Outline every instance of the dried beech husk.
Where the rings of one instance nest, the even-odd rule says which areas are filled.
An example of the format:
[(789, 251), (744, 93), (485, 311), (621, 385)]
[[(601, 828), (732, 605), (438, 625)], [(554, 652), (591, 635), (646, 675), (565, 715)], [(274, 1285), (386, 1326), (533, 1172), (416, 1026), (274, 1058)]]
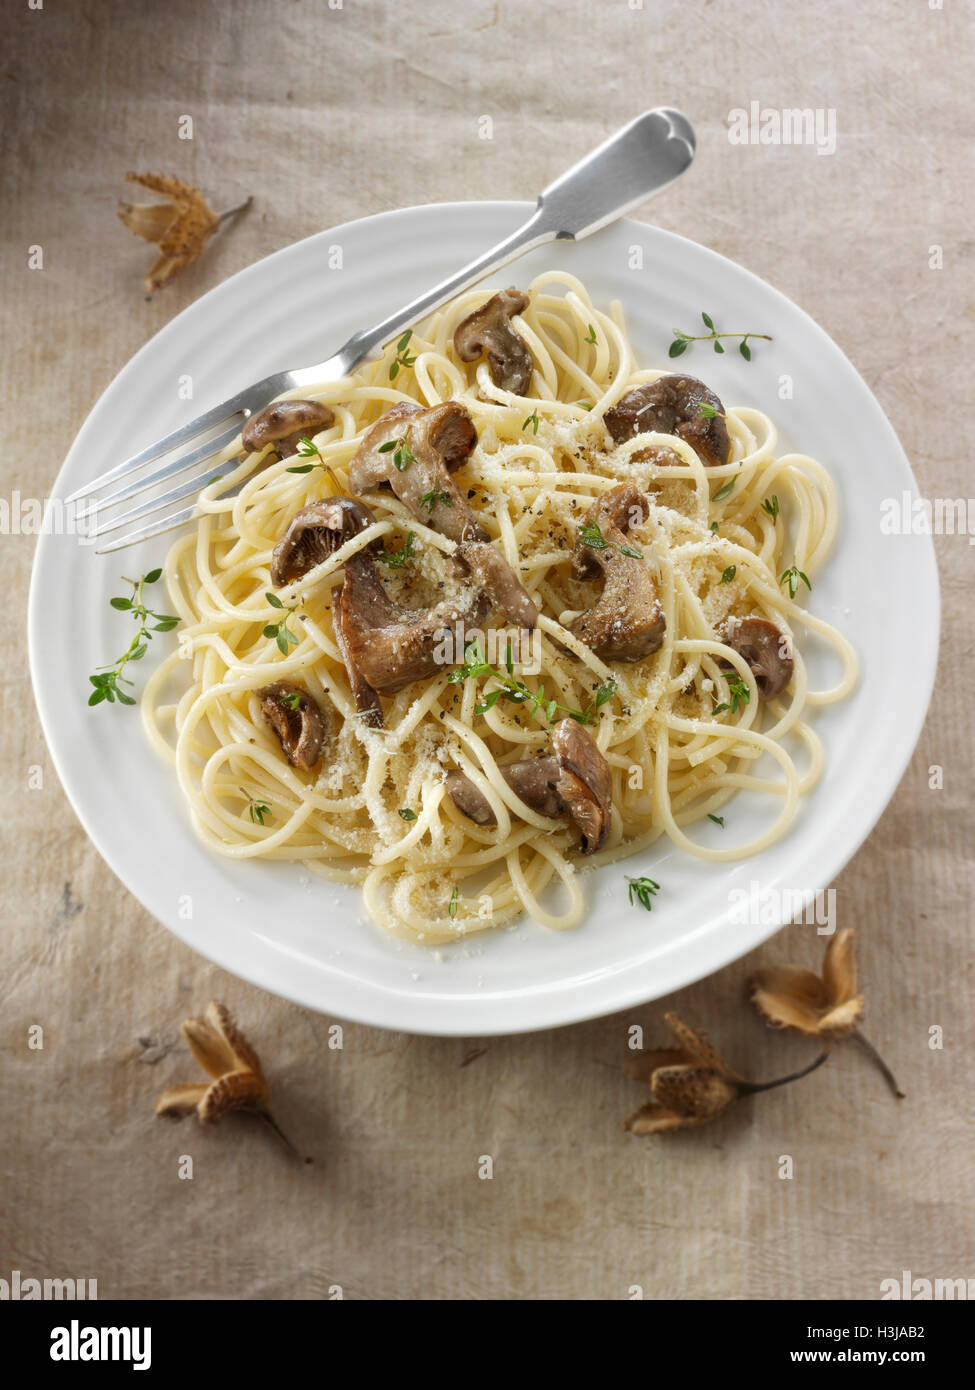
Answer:
[(628, 1075), (649, 1085), (652, 1099), (624, 1120), (624, 1129), (638, 1136), (701, 1126), (714, 1120), (741, 1096), (775, 1088), (807, 1074), (825, 1062), (829, 1053), (825, 1051), (799, 1072), (764, 1083), (750, 1083), (729, 1067), (717, 1050), (703, 1034), (693, 1029), (675, 1014), (669, 1012), (664, 1018), (680, 1047), (652, 1050), (631, 1056), (623, 1066)]
[(693, 1029), (673, 1013), (667, 1013), (664, 1019), (679, 1044), (677, 1048), (658, 1049), (631, 1056), (624, 1067), (628, 1075), (649, 1084), (653, 1099), (624, 1121), (624, 1129), (636, 1134), (648, 1134), (701, 1125), (717, 1117), (739, 1096), (741, 1079), (726, 1063), (705, 1035)]
[(155, 1104), (155, 1114), (180, 1118), (195, 1110), (201, 1124), (215, 1123), (229, 1111), (238, 1110), (269, 1114), (270, 1091), (257, 1053), (238, 1028), (228, 1009), (222, 1004), (212, 1000), (204, 1017), (185, 1020), (180, 1029), (194, 1058), (214, 1080), (210, 1083), (183, 1084), (169, 1089), (160, 1095)]
[(751, 998), (754, 1005), (772, 1027), (792, 1028), (808, 1035), (826, 1039), (838, 1039), (850, 1033), (863, 1018), (865, 996), (857, 993), (857, 973), (853, 945), (853, 930), (845, 929), (833, 936), (826, 949), (821, 977), (810, 970), (794, 966), (773, 966), (757, 971), (751, 982)]
[(140, 204), (119, 201), (118, 216), (134, 234), (159, 246), (159, 255), (145, 279), (146, 291), (151, 294), (170, 282), (177, 273), (198, 258), (212, 235), (226, 217), (246, 206), (249, 201), (218, 215), (213, 212), (198, 189), (171, 176), (128, 172), (125, 179), (164, 197), (164, 202)]

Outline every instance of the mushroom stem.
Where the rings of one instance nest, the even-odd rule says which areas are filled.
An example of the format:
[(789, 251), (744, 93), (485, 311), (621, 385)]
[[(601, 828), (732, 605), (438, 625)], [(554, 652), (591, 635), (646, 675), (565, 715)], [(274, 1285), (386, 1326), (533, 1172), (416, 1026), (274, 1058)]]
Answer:
[(240, 203), (224, 211), (217, 215), (217, 228), (227, 219), (249, 208), (253, 200), (253, 195), (248, 195), (246, 199)]
[(904, 1099), (906, 1094), (901, 1090), (892, 1072), (874, 1046), (858, 1029), (854, 1029), (850, 1036), (857, 1041), (873, 1060), (882, 1073), (895, 1097), (899, 1099)]
[(780, 1078), (765, 1083), (756, 1083), (741, 1081), (735, 1083), (742, 1094), (753, 1094), (769, 1090), (791, 1082), (807, 1075), (825, 1063), (829, 1056), (828, 1047), (824, 1052), (805, 1068)]

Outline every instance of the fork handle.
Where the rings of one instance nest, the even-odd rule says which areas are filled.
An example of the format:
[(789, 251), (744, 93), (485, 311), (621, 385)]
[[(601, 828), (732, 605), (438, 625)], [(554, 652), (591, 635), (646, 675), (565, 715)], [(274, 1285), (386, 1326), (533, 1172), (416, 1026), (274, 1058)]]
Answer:
[[(529, 219), (513, 233), (468, 264), (369, 329), (354, 334), (323, 367), (328, 367), (338, 360), (344, 364), (338, 375), (344, 375), (365, 359), (378, 355), (383, 346), (461, 292), (524, 253), (555, 238), (556, 233), (541, 225), (540, 205)], [(308, 372), (310, 381), (323, 379), (320, 368), (310, 368)]]
[(669, 108), (654, 108), (633, 120), (548, 186), (539, 196), (535, 210), (526, 222), (502, 241), (371, 328), (355, 334), (328, 362), (292, 374), (300, 385), (342, 376), (450, 299), (528, 251), (555, 239), (580, 240), (614, 221), (677, 178), (692, 163), (696, 142), (692, 126), (680, 112)]

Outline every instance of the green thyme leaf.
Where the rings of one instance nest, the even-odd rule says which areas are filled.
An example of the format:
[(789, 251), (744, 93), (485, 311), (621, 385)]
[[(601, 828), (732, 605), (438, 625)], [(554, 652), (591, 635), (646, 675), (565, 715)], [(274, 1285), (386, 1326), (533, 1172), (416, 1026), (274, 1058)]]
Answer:
[(609, 544), (603, 536), (599, 526), (595, 523), (588, 524), (580, 523), (578, 529), (580, 541), (584, 544), (598, 550), (606, 549)]
[(811, 584), (806, 574), (794, 565), (780, 575), (779, 583), (787, 583), (790, 597), (794, 600), (801, 580), (811, 592)]
[(719, 339), (740, 339), (739, 351), (746, 360), (751, 360), (751, 351), (747, 344), (749, 339), (761, 339), (772, 342), (770, 335), (752, 332), (744, 333), (719, 333), (711, 316), (702, 310), (701, 317), (702, 321), (709, 330), (708, 334), (698, 335), (686, 334), (679, 330), (673, 330), (675, 337), (668, 352), (671, 357), (679, 356), (686, 350), (690, 343), (695, 341), (712, 342), (715, 352), (720, 354), (725, 351)]
[(661, 886), (656, 882), (647, 876), (635, 877), (627, 876), (626, 880), (629, 886), (628, 894), (630, 906), (638, 902), (646, 911), (651, 911), (653, 906), (652, 899), (658, 892)]
[(405, 545), (398, 552), (385, 552), (381, 558), (383, 563), (392, 568), (402, 568), (411, 562), (415, 555), (415, 534), (411, 530), (407, 535)]
[(389, 380), (395, 380), (401, 368), (411, 367), (417, 360), (416, 356), (408, 355), (407, 350), (412, 337), (412, 330), (407, 330), (396, 343), (396, 356), (390, 366), (389, 371)]
[(153, 633), (170, 631), (178, 625), (180, 620), (177, 616), (156, 612), (148, 608), (144, 601), (144, 587), (158, 582), (162, 575), (162, 568), (153, 568), (136, 581), (123, 577), (123, 582), (131, 587), (131, 595), (112, 597), (108, 602), (115, 612), (129, 613), (138, 624), (138, 628), (129, 645), (117, 661), (100, 668), (88, 678), (93, 688), (87, 699), (88, 706), (95, 706), (103, 702), (136, 705), (136, 700), (120, 688), (122, 684), (132, 686), (133, 682), (123, 675), (126, 665), (144, 658)]
[(431, 515), (438, 502), (442, 502), (446, 505), (452, 505), (452, 500), (450, 495), (446, 492), (433, 490), (423, 495), (420, 499), (420, 506), (426, 508)]
[(731, 697), (731, 703), (723, 702), (715, 705), (713, 712), (715, 714), (728, 710), (732, 713), (736, 713), (740, 706), (750, 703), (750, 691), (748, 683), (736, 675), (728, 678), (728, 686)]

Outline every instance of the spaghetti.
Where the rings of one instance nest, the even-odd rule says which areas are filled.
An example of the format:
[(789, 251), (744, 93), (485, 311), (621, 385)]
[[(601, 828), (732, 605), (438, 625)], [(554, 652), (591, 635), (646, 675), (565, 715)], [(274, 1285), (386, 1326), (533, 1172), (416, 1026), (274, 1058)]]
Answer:
[[(370, 916), (390, 932), (433, 945), (528, 915), (548, 928), (570, 928), (585, 915), (575, 832), (522, 803), (502, 776), (503, 765), (548, 751), (548, 701), (583, 713), (612, 776), (612, 821), (606, 845), (587, 863), (606, 865), (647, 850), (661, 835), (700, 860), (731, 861), (759, 852), (784, 834), (823, 768), (823, 750), (807, 716), (818, 706), (844, 699), (856, 682), (856, 653), (839, 631), (808, 613), (780, 579), (787, 566), (812, 577), (827, 556), (839, 520), (835, 488), (822, 464), (798, 453), (776, 455), (776, 429), (766, 414), (745, 406), (726, 409), (730, 461), (707, 469), (695, 449), (676, 434), (643, 433), (613, 446), (602, 418), (627, 392), (664, 374), (637, 368), (618, 303), (603, 314), (572, 275), (549, 272), (529, 285), (530, 303), (514, 324), (536, 364), (527, 398), (495, 386), (486, 361), (465, 365), (453, 349), (454, 328), (486, 298), (483, 289), (460, 296), (381, 360), (307, 395), (332, 407), (334, 422), (313, 437), (317, 454), (268, 462), (252, 454), (200, 494), (198, 523), (172, 545), (163, 573), (182, 624), (179, 646), (153, 674), (142, 701), (144, 724), (154, 746), (173, 763), (195, 828), (207, 847), (229, 858), (295, 860), (322, 878), (361, 886)], [(513, 666), (513, 675), (542, 701), (486, 700), (499, 683), (486, 674), (451, 680), (449, 667), (384, 699), (382, 729), (359, 719), (333, 626), (333, 607), (348, 558), (380, 539), (419, 585), (442, 586), (455, 545), (389, 493), (368, 498), (376, 520), (269, 603), (271, 551), (300, 507), (348, 490), (348, 467), (366, 431), (389, 407), (407, 400), (429, 407), (450, 400), (464, 404), (477, 428), (477, 445), (454, 481), (539, 608), (536, 672)], [(591, 600), (592, 587), (574, 575), (571, 562), (581, 523), (595, 500), (622, 482), (636, 484), (648, 504), (646, 516), (627, 538), (650, 565), (666, 624), (661, 646), (641, 661), (604, 661), (568, 629)], [(317, 774), (291, 767), (261, 713), (258, 690), (284, 678), (336, 713), (336, 730)], [(773, 622), (791, 643), (793, 668), (788, 690), (763, 702), (750, 665), (716, 633), (733, 616), (755, 615)], [(748, 843), (718, 847), (695, 838), (691, 830), (743, 788), (767, 798), (770, 823)], [(795, 631), (805, 627), (836, 650), (844, 672), (832, 689), (811, 691)], [(465, 772), (489, 798), (497, 824), (479, 825), (458, 810), (445, 786), (450, 770)], [(276, 642), (272, 629), (282, 623), (297, 641)], [(394, 589), (403, 576), (391, 565), (387, 581)]]

